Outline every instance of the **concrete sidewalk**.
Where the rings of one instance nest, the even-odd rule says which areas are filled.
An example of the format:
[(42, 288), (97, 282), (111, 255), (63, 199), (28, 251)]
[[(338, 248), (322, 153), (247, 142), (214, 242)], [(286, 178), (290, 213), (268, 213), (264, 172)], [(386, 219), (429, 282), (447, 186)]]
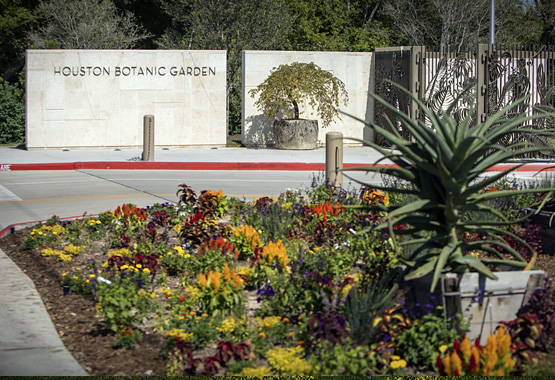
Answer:
[(0, 376), (84, 376), (88, 374), (66, 349), (57, 332), (33, 283), (7, 256), (4, 252), (0, 249)]

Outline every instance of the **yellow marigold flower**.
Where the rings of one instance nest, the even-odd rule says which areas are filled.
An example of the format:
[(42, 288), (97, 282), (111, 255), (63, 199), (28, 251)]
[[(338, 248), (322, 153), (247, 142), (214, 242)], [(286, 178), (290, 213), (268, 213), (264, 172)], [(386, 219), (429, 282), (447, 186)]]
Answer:
[(142, 264), (138, 263), (136, 264), (136, 268), (140, 268), (138, 269), (142, 268)]
[(259, 338), (266, 338), (267, 336), (264, 332), (260, 332), (258, 335)]
[(46, 248), (41, 251), (41, 255), (44, 257), (57, 256), (59, 257), (60, 254), (63, 254), (63, 251), (59, 250), (52, 249), (50, 248)]
[(64, 272), (63, 274), (62, 272), (62, 277), (68, 276), (66, 275), (68, 274)]
[[(259, 320), (259, 325), (268, 328), (280, 322), (281, 318), (280, 316), (269, 316), (271, 317), (267, 317), (262, 320)], [(268, 325), (268, 327), (265, 326)]]
[(150, 268), (144, 268), (143, 271), (143, 273), (149, 274), (152, 272), (148, 269)]
[(204, 314), (203, 312), (202, 317), (207, 318), (209, 317), (209, 315), (205, 313)]
[(131, 252), (129, 249), (125, 248), (120, 248), (122, 249), (110, 250), (108, 251), (106, 255), (107, 256), (111, 257), (112, 256), (127, 257), (131, 257)]
[(293, 338), (295, 336), (295, 332), (290, 332), (288, 336), (290, 337), (288, 338)]
[(179, 255), (183, 255), (185, 251), (184, 250), (181, 246), (174, 246), (173, 248), (177, 253)]
[(234, 331), (238, 324), (236, 319), (233, 316), (229, 316), (224, 319), (221, 323), (220, 327), (216, 327), (216, 330), (224, 334), (231, 333)]
[(100, 220), (96, 220), (96, 224), (101, 224), (101, 221)]
[(68, 262), (72, 260), (72, 259), (71, 255), (63, 254), (65, 253), (62, 253), (58, 254), (58, 260), (64, 262)]
[(193, 311), (192, 311), (190, 312), (189, 313), (190, 316), (194, 316), (197, 314)]
[(397, 356), (397, 359), (393, 360), (395, 356), (392, 356), (392, 360), (390, 363), (390, 367), (393, 369), (405, 368), (407, 364), (407, 362), (403, 359), (399, 359), (401, 358)]
[(84, 246), (76, 246), (72, 244), (70, 244), (65, 247), (64, 246), (64, 251), (69, 254), (71, 254), (75, 256), (79, 255), (86, 247)]
[(165, 333), (165, 335), (164, 335), (166, 339), (173, 338), (179, 340), (186, 341), (190, 341), (194, 334), (190, 333), (186, 333), (183, 329), (173, 328)]
[(94, 278), (97, 276), (94, 274), (90, 274), (89, 276), (90, 278)]

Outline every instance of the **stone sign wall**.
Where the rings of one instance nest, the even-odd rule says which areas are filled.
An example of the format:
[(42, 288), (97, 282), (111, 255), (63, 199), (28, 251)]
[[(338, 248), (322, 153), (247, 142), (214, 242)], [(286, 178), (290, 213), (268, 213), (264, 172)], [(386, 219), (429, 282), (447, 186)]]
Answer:
[[(329, 71), (345, 83), (349, 98), (349, 102), (347, 106), (340, 107), (341, 110), (351, 115), (368, 120), (373, 120), (373, 100), (367, 95), (374, 87), (372, 53), (323, 52), (289, 51), (243, 51), (243, 58), (242, 143), (247, 146), (262, 146), (273, 145), (273, 134), (272, 130), (273, 120), (266, 119), (253, 103), (257, 100), (251, 97), (248, 92), (256, 87), (268, 77), (272, 69), (282, 64), (288, 64), (294, 62), (313, 62), (325, 70)], [(326, 128), (321, 128), (322, 123), (319, 119), (319, 143), (324, 144), (326, 132), (341, 132), (346, 137), (362, 138), (372, 140), (372, 131), (361, 123), (343, 114), (340, 120), (336, 119), (333, 123)], [(309, 119), (314, 118), (307, 104), (299, 104), (302, 112), (301, 117)]]
[(226, 51), (118, 50), (28, 50), (26, 58), (26, 148), (135, 147), (142, 146), (143, 116), (151, 113), (155, 118), (155, 146), (225, 145), (227, 132), (226, 121)]

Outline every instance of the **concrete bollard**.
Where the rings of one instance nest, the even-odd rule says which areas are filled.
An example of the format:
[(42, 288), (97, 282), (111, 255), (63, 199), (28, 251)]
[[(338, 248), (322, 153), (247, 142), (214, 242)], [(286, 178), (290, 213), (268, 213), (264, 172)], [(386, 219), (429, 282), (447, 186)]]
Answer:
[(343, 134), (339, 132), (328, 132), (326, 135), (326, 179), (327, 183), (340, 187), (343, 183), (343, 176), (341, 171), (343, 168)]
[(154, 115), (145, 115), (143, 122), (143, 148), (142, 161), (154, 161)]

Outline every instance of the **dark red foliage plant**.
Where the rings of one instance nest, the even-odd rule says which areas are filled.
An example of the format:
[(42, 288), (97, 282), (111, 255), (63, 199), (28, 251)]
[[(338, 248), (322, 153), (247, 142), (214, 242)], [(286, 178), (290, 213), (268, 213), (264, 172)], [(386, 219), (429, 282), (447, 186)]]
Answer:
[(523, 307), (519, 312), (519, 316), (527, 313), (531, 313), (536, 315), (538, 323), (542, 325), (543, 327), (538, 343), (538, 348), (545, 351), (552, 350), (555, 346), (555, 287), (552, 279), (547, 279), (543, 287), (536, 290), (530, 298), (528, 304)]

